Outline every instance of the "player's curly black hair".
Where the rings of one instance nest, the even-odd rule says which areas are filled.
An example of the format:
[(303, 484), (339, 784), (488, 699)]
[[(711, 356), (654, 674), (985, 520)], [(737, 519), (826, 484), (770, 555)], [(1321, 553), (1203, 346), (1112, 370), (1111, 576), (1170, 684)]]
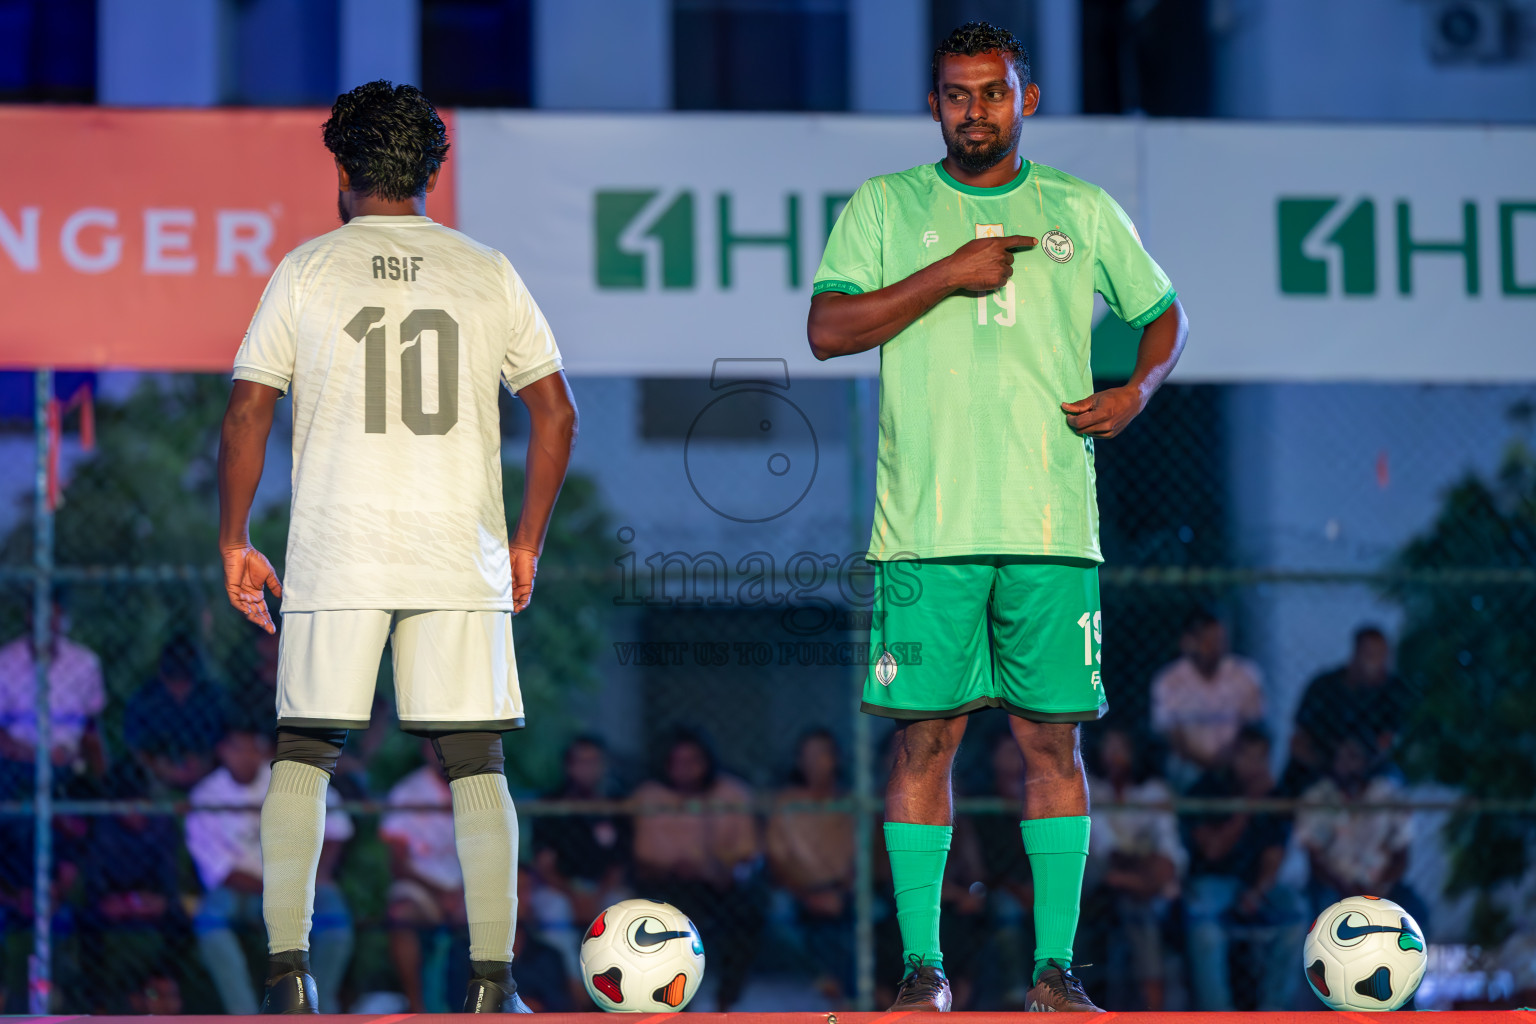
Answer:
[(380, 80), (360, 85), (336, 98), (330, 118), (323, 125), (324, 144), (348, 172), (354, 193), (394, 201), (407, 200), (424, 193), (430, 175), (442, 165), (449, 148), (445, 126), (435, 109), (417, 87)]
[(935, 50), (931, 66), (932, 88), (937, 93), (941, 63), (945, 56), (973, 56), (983, 53), (1008, 53), (1017, 73), (1021, 88), (1031, 81), (1031, 68), (1029, 55), (1021, 40), (1009, 31), (986, 22), (973, 21), (956, 28)]

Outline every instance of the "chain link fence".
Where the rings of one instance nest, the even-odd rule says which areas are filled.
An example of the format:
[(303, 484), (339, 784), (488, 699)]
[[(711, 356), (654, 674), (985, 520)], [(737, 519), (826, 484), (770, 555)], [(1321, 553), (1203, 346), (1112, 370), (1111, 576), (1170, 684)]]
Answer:
[[(1432, 954), (1420, 1007), (1529, 1003), (1536, 910), (1528, 850), (1536, 817), (1536, 464), (1530, 427), (1536, 388), (1168, 386), (1133, 431), (1097, 450), (1105, 547), (1103, 664), (1111, 715), (1083, 732), (1094, 797), (1094, 833), (1077, 952), (1090, 993), (1109, 1008), (1308, 1007), (1298, 947), (1313, 913), (1338, 896), (1372, 889), (1419, 914)], [(901, 947), (878, 820), (889, 724), (856, 713), (869, 618), (863, 550), (873, 467), (872, 382), (812, 381), (725, 397), (707, 381), (576, 380), (584, 437), (517, 640), (530, 728), (506, 738), (509, 772), (524, 826), (517, 978), (539, 1010), (586, 1009), (575, 953), (586, 924), (605, 904), (632, 893), (671, 899), (697, 920), (709, 953), (706, 989), (691, 1008), (817, 1009), (886, 1006), (899, 975)], [(256, 823), (270, 748), (277, 646), (227, 607), (216, 563), (214, 452), (227, 384), (211, 377), (106, 375), (58, 389), (44, 374), (34, 419), (6, 422), (0, 553), (0, 914), (5, 917), (4, 1010), (68, 1013), (252, 1011), (264, 965)], [(394, 726), (386, 657), (373, 727), (350, 738), (334, 784), (312, 952), (327, 1007), (454, 1009), (468, 948), (444, 784), (420, 742)], [(1030, 979), (1032, 882), (1017, 828), (1024, 769), (999, 711), (973, 717), (956, 771), (958, 823), (944, 888), (944, 947), (959, 1009), (1018, 1009)], [(280, 567), (286, 527), (286, 436), (277, 430), (252, 536)], [(517, 508), (523, 422), (514, 402), (505, 409), (508, 506)], [(51, 713), (36, 714), (37, 637), (45, 638)], [(779, 455), (785, 472), (736, 472)], [(35, 884), (41, 848), (49, 885)]]

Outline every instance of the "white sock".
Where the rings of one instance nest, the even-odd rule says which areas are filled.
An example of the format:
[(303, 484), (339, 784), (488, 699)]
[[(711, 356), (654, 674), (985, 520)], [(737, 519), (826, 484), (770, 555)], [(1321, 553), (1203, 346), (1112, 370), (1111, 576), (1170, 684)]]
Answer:
[(517, 903), (518, 822), (504, 774), (476, 774), (451, 783), (456, 847), (462, 871), (470, 939), (470, 960), (511, 962)]
[(263, 915), (268, 932), (270, 953), (309, 949), (309, 938), (315, 893), (315, 878), (324, 837), (328, 773), (312, 766), (292, 761), (279, 761), (273, 766), (269, 788), (261, 810), (261, 841), (263, 865)]

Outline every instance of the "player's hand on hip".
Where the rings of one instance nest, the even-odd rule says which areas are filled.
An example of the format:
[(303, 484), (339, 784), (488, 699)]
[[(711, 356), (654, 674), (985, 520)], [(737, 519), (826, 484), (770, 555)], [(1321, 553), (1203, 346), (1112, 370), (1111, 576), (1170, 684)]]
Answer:
[(1061, 407), (1071, 428), (1081, 436), (1107, 438), (1117, 436), (1142, 410), (1144, 403), (1139, 389), (1122, 386), (1098, 392), (1081, 401), (1064, 403)]
[(1015, 254), (1038, 245), (1037, 238), (1020, 235), (1009, 235), (975, 239), (964, 244), (946, 259), (950, 282), (955, 289), (971, 292), (990, 292), (1003, 286), (1012, 275)]
[(536, 575), (539, 553), (533, 549), (514, 546), (509, 546), (511, 568), (514, 614), (521, 612), (530, 604)]
[(282, 598), (282, 586), (269, 560), (253, 547), (248, 544), (224, 548), (221, 552), (227, 594), (231, 604), (249, 620), (271, 634), (277, 632), (265, 599), (265, 589), (270, 588), (275, 597)]

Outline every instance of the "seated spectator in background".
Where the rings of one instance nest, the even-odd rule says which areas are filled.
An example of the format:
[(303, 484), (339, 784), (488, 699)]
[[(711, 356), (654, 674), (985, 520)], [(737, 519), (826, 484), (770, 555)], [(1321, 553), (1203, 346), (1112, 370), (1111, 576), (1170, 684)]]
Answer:
[(760, 878), (761, 849), (757, 821), (751, 809), (684, 809), (685, 802), (696, 801), (749, 805), (753, 795), (746, 783), (721, 771), (712, 747), (701, 733), (683, 728), (668, 742), (657, 778), (642, 783), (632, 796), (638, 812), (635, 824), (635, 872), (638, 895), (671, 902), (691, 918), (699, 928), (718, 980), (716, 1009), (722, 1013), (739, 1000), (766, 921), (766, 893)]
[[(92, 817), (87, 841), (82, 845), (79, 863), (83, 886), (83, 906), (80, 917), (83, 956), (86, 964), (110, 964), (120, 977), (139, 987), (133, 992), (110, 991), (103, 995), (123, 1002), (106, 1004), (102, 1011), (111, 1015), (147, 1011), (135, 1009), (134, 995), (141, 995), (143, 1005), (165, 1006), (180, 1003), (180, 966), (191, 952), (191, 928), (180, 898), (178, 865), (173, 853), (182, 839), (177, 818), (171, 814), (131, 813)], [(104, 795), (111, 800), (139, 800), (148, 797), (150, 782), (138, 764), (124, 761), (107, 779)]]
[(1172, 751), (1169, 767), (1169, 780), (1182, 791), (1203, 773), (1224, 766), (1241, 727), (1262, 721), (1265, 712), (1261, 674), (1254, 663), (1229, 653), (1226, 626), (1210, 612), (1198, 611), (1189, 618), (1181, 635), (1181, 657), (1160, 670), (1152, 682), (1152, 722), (1154, 730), (1166, 739)]
[[(1092, 818), (1089, 873), (1094, 882), (1086, 898), (1089, 906), (1102, 908), (1097, 922), (1106, 925), (1111, 965), (1129, 960), (1131, 977), (1137, 984), (1143, 1010), (1160, 1011), (1164, 1005), (1164, 929), (1172, 902), (1178, 898), (1188, 859), (1172, 809), (1173, 791), (1163, 779), (1152, 777), (1142, 752), (1127, 728), (1110, 726), (1100, 732), (1089, 782)], [(1113, 803), (1137, 805), (1138, 809), (1100, 810), (1102, 805)], [(1111, 967), (1111, 981), (1126, 972)], [(1117, 1005), (1126, 1005), (1123, 998), (1112, 1001)]]
[(579, 978), (569, 972), (565, 957), (542, 937), (534, 909), (539, 902), (537, 894), (543, 883), (526, 867), (519, 867), (517, 915), (513, 946), (518, 994), (534, 1013), (574, 1012), (578, 1007), (576, 996), (580, 992), (582, 1009), (591, 1009)]
[(468, 933), (462, 874), (455, 843), (452, 810), (452, 794), (430, 740), (422, 741), (422, 765), (399, 781), (389, 792), (386, 803), (396, 808), (384, 816), (378, 833), (390, 850), (393, 881), (388, 892), (389, 948), (391, 962), (411, 1013), (425, 1012), (422, 934)]
[(1346, 736), (1335, 744), (1329, 774), (1311, 786), (1301, 798), (1305, 808), (1297, 815), (1297, 840), (1308, 856), (1311, 868), (1310, 899), (1319, 909), (1347, 896), (1372, 895), (1398, 902), (1423, 927), (1427, 927), (1425, 904), (1404, 881), (1413, 837), (1413, 814), (1399, 809), (1367, 810), (1370, 804), (1400, 802), (1405, 796), (1397, 780), (1373, 771), (1374, 752), (1360, 736)]
[(1018, 813), (978, 814), (967, 819), (976, 840), (986, 898), (989, 954), (981, 958), (977, 973), (977, 1004), (992, 1009), (1025, 1010), (1027, 992), (1032, 983), (1033, 946), (1033, 881), (1028, 859), (1019, 838), (1026, 780), (1023, 756), (1010, 730), (1005, 727), (990, 736), (988, 795), (1003, 799), (1016, 808)]
[(223, 734), (230, 716), (230, 708), (222, 691), (206, 679), (199, 653), (190, 637), (178, 634), (166, 643), (160, 655), (157, 675), (129, 697), (124, 714), (123, 737), (129, 750), (159, 786), (174, 792), (186, 792), (213, 769), (215, 747)]
[[(626, 874), (633, 847), (633, 821), (626, 815), (606, 813), (543, 816), (535, 821), (533, 833), (534, 862), (544, 883), (566, 895), (578, 920), (589, 923), (605, 907), (629, 896)], [(546, 795), (546, 799), (577, 803), (616, 800), (620, 795), (610, 781), (607, 746), (599, 736), (585, 735), (574, 738), (564, 750), (562, 782)]]
[(807, 732), (799, 738), (790, 784), (778, 792), (767, 829), (767, 860), (772, 879), (792, 897), (809, 959), (816, 969), (816, 988), (823, 997), (837, 1006), (845, 1004), (852, 986), (852, 922), (851, 909), (855, 849), (853, 816), (845, 812), (835, 813), (790, 809), (793, 802), (838, 800), (847, 795), (840, 779), (841, 755), (835, 735), (823, 728)]
[[(1187, 820), (1190, 867), (1185, 892), (1188, 949), (1196, 1010), (1231, 1011), (1234, 1005), (1228, 958), (1230, 931), (1236, 926), (1246, 938), (1252, 964), (1246, 973), (1254, 979), (1255, 1010), (1276, 1011), (1287, 1009), (1298, 972), (1297, 954), (1304, 932), (1304, 913), (1297, 894), (1277, 881), (1292, 827), (1288, 815), (1246, 812), (1194, 815)], [(1264, 799), (1279, 795), (1270, 764), (1272, 743), (1262, 727), (1245, 726), (1236, 737), (1230, 766), (1205, 775), (1190, 791), (1190, 797)]]
[[(106, 756), (96, 723), (106, 699), (99, 659), (91, 650), (66, 638), (68, 624), (62, 609), (55, 603), (52, 612), (52, 645), (49, 655), (50, 744), (56, 791), (62, 795), (89, 797), (106, 774)], [(0, 799), (27, 799), (33, 784), (38, 733), (35, 698), (36, 684), (32, 618), (29, 610), (25, 633), (0, 648)]]
[(1349, 662), (1315, 677), (1306, 688), (1296, 714), (1289, 761), (1283, 780), (1284, 791), (1295, 796), (1305, 792), (1328, 772), (1338, 742), (1348, 737), (1360, 740), (1376, 762), (1385, 767), (1404, 725), (1408, 701), (1404, 686), (1391, 672), (1392, 649), (1382, 629), (1367, 625), (1355, 631)]
[[(269, 742), (243, 723), (236, 723), (216, 745), (219, 766), (192, 789), (186, 825), (186, 844), (206, 891), (192, 923), (202, 959), (214, 982), (227, 1013), (255, 1014), (259, 1006), (246, 957), (234, 927), (264, 933), (261, 903), (262, 879), (259, 812), (271, 777)], [(331, 795), (316, 885), (310, 955), (321, 1004), (334, 1007), (350, 959), (353, 940), (350, 916), (332, 875), (344, 845), (355, 831), (348, 815), (334, 807), (340, 796)], [(250, 807), (246, 810), (199, 810), (220, 807)]]

